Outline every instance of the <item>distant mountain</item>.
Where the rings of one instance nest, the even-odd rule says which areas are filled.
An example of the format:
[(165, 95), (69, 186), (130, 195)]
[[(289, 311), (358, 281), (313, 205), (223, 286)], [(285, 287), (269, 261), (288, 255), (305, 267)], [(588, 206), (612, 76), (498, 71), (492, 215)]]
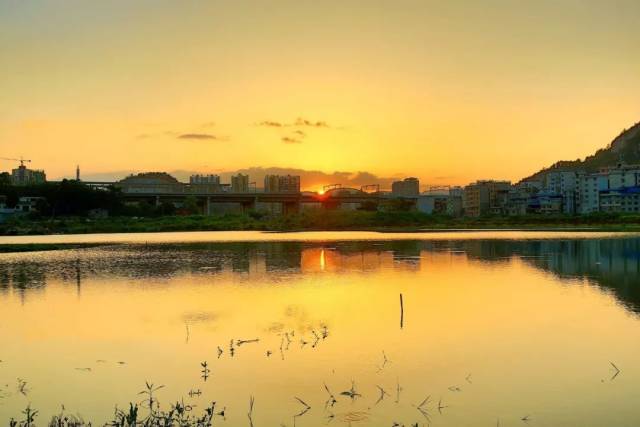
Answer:
[(614, 166), (621, 162), (628, 164), (640, 164), (640, 121), (630, 128), (623, 131), (605, 148), (599, 150), (594, 154), (585, 158), (584, 160), (566, 161), (560, 161), (551, 166), (540, 171), (522, 180), (523, 181), (540, 180), (550, 172), (555, 171), (584, 171), (589, 173), (596, 172), (603, 167)]

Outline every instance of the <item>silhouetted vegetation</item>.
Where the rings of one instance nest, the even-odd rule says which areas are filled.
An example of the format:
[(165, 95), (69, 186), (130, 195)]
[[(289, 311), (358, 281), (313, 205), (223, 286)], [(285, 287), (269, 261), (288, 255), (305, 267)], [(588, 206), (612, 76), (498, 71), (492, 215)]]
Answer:
[(147, 216), (117, 216), (105, 218), (67, 217), (43, 217), (37, 218), (13, 217), (0, 225), (0, 235), (68, 234), (136, 232), (256, 230), (271, 231), (338, 231), (345, 230), (402, 231), (473, 229), (580, 229), (633, 231), (640, 230), (640, 214), (599, 213), (579, 216), (560, 215), (556, 216), (533, 215), (512, 217), (490, 216), (475, 218), (464, 217), (460, 218), (426, 214), (414, 211), (401, 212), (342, 211), (308, 210), (297, 214), (282, 216), (271, 216), (256, 212), (250, 212), (246, 214), (228, 214), (219, 216), (187, 215), (163, 216), (157, 213)]
[(106, 190), (97, 190), (74, 180), (64, 180), (59, 183), (48, 183), (25, 186), (13, 186), (4, 181), (0, 180), (0, 194), (7, 197), (7, 206), (11, 208), (16, 206), (20, 197), (39, 197), (44, 198), (36, 205), (38, 213), (33, 215), (46, 217), (65, 216), (85, 216), (95, 209), (103, 209), (110, 213), (117, 214), (125, 214), (126, 210), (118, 189), (112, 187)]

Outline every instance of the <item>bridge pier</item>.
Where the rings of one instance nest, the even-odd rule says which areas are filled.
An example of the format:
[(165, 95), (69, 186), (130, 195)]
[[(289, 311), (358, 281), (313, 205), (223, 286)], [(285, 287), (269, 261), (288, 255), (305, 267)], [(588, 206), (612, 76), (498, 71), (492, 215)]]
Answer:
[(332, 200), (326, 200), (322, 202), (322, 208), (326, 210), (335, 210), (339, 208), (340, 203), (336, 201)]
[(251, 211), (256, 209), (257, 197), (253, 197), (250, 201), (245, 201), (241, 203), (242, 207), (242, 211), (243, 213), (247, 213)]
[(287, 215), (294, 214), (298, 213), (300, 210), (300, 202), (298, 201), (292, 201), (288, 202), (282, 202), (282, 211), (283, 215)]

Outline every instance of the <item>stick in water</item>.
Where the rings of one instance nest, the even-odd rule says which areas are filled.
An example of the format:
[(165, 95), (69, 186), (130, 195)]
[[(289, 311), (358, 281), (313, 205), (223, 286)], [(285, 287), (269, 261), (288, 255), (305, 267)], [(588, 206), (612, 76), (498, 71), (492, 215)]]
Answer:
[(403, 296), (401, 292), (400, 295), (400, 327), (402, 330), (403, 326), (403, 319), (404, 315), (403, 306)]

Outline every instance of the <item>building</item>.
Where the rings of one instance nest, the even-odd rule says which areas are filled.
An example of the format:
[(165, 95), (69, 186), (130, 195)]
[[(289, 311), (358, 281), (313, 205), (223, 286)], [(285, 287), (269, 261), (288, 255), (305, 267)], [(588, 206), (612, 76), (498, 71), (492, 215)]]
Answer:
[(626, 187), (618, 189), (612, 189), (601, 191), (599, 197), (599, 201), (600, 205), (599, 210), (602, 212), (612, 212), (635, 213), (640, 212), (640, 186), (634, 186), (632, 187)]
[(12, 170), (11, 179), (12, 184), (20, 186), (24, 185), (28, 185), (41, 184), (46, 182), (46, 173), (42, 170), (35, 170), (29, 169), (25, 166), (22, 163), (19, 167)]
[(191, 175), (189, 180), (190, 184), (203, 185), (213, 185), (220, 186), (220, 175), (211, 174), (205, 175), (197, 174), (195, 175)]
[(264, 192), (268, 192), (271, 193), (275, 192), (279, 192), (279, 176), (277, 175), (265, 175), (264, 180)]
[(419, 184), (419, 179), (412, 177), (403, 179), (402, 181), (396, 181), (392, 183), (392, 195), (396, 197), (415, 197), (419, 195), (420, 191)]
[(504, 181), (485, 180), (478, 181), (469, 185), (464, 188), (463, 197), (463, 208), (465, 216), (479, 216), (489, 214), (505, 214), (507, 209), (508, 194), (511, 188), (511, 181)]
[(635, 187), (640, 185), (640, 165), (628, 165), (620, 163), (615, 166), (601, 169), (600, 173), (606, 174), (608, 178), (608, 189), (617, 189), (629, 187)]
[(582, 214), (587, 214), (599, 211), (600, 207), (600, 191), (608, 190), (608, 176), (604, 173), (597, 173), (593, 174), (583, 174), (580, 179), (579, 190), (579, 207), (578, 212)]
[(447, 214), (447, 206), (449, 195), (447, 194), (422, 194), (418, 196), (417, 203), (417, 211), (428, 214)]
[(530, 199), (528, 209), (530, 213), (544, 214), (548, 215), (550, 214), (557, 215), (563, 213), (563, 198), (561, 195), (554, 193), (539, 192)]
[(517, 216), (526, 215), (529, 211), (529, 206), (531, 199), (532, 195), (537, 194), (537, 191), (528, 191), (527, 187), (517, 186), (509, 192), (507, 198), (506, 214), (510, 216)]
[(122, 189), (123, 193), (150, 193), (179, 194), (185, 192), (185, 184), (181, 183), (174, 177), (164, 172), (147, 172), (135, 175), (131, 175), (117, 182), (115, 185)]
[(521, 190), (529, 192), (535, 192), (539, 191), (543, 189), (543, 182), (539, 180), (525, 180), (527, 181), (522, 181), (515, 185), (515, 187), (519, 190)]
[(289, 193), (300, 193), (300, 176), (285, 175), (287, 176), (278, 176), (278, 187), (280, 192)]
[(192, 193), (217, 193), (224, 192), (226, 187), (228, 187), (228, 183), (226, 186), (220, 183), (220, 176), (212, 174), (208, 175), (203, 175), (197, 174), (190, 176), (189, 181), (189, 191)]
[(264, 192), (275, 193), (300, 193), (300, 176), (296, 176), (288, 175), (284, 176), (276, 175), (266, 175), (264, 179)]
[(436, 214), (454, 216), (460, 216), (462, 212), (462, 198), (463, 190), (459, 187), (455, 187), (451, 188), (445, 188), (437, 190), (431, 190), (423, 193), (418, 196), (416, 207), (418, 211), (429, 214)]
[(578, 182), (577, 212), (584, 214), (602, 211), (607, 212), (633, 212), (634, 189), (640, 186), (640, 165), (627, 165), (620, 163), (612, 167), (601, 168), (597, 173), (585, 174), (579, 174)]
[(239, 174), (235, 175), (231, 177), (231, 191), (235, 193), (244, 193), (249, 192), (249, 175)]
[(573, 214), (577, 212), (578, 207), (580, 180), (582, 174), (571, 171), (552, 171), (546, 175), (543, 189), (546, 194), (560, 195), (562, 202), (562, 212), (568, 214)]
[(451, 216), (457, 217), (462, 215), (463, 209), (463, 196), (464, 190), (460, 187), (453, 187), (449, 189), (449, 197), (447, 200), (447, 214)]

